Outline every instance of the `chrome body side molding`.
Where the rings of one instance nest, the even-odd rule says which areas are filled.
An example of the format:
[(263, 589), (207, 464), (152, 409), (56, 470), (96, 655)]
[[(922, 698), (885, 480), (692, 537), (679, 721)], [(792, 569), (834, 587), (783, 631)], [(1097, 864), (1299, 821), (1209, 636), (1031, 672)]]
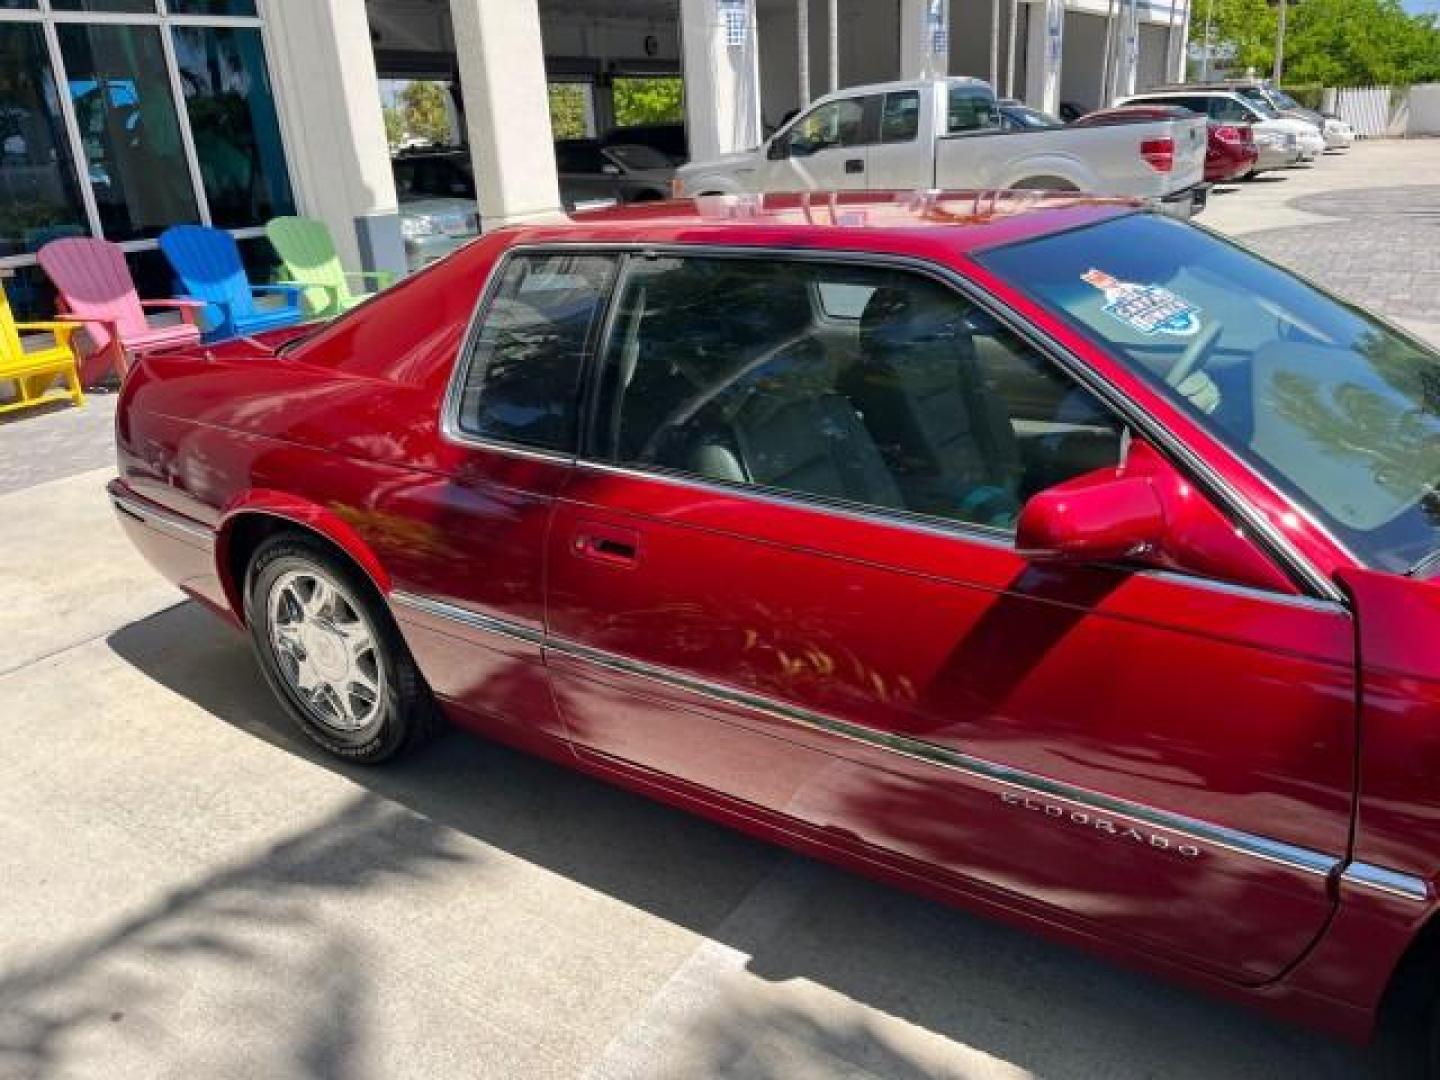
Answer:
[(495, 618), (449, 603), (398, 590), (390, 592), (389, 599), (392, 604), (420, 612), (433, 618), (451, 621), (469, 628), (487, 632), (511, 639), (537, 645), (544, 644), (544, 634), (521, 624)]
[(1206, 847), (1220, 849), (1313, 876), (1331, 878), (1417, 902), (1430, 900), (1428, 883), (1415, 876), (1360, 862), (1347, 863), (1342, 855), (1321, 852), (1154, 807), (1117, 798), (929, 742), (880, 731), (665, 668), (563, 639), (549, 638), (533, 628), (400, 590), (390, 594), (391, 603), (426, 615), (516, 640), (543, 646), (549, 652), (686, 691), (726, 704), (756, 711), (791, 724), (817, 730), (996, 785), (1005, 792), (1064, 801), (1084, 813), (1113, 815), (1176, 835)]
[(121, 493), (112, 485), (109, 491), (111, 502), (116, 511), (135, 520), (192, 543), (197, 541), (206, 547), (213, 547), (216, 536), (214, 529), (143, 499)]
[(1427, 902), (1431, 896), (1428, 883), (1420, 877), (1363, 862), (1351, 862), (1345, 868), (1341, 876), (1345, 882), (1416, 902)]

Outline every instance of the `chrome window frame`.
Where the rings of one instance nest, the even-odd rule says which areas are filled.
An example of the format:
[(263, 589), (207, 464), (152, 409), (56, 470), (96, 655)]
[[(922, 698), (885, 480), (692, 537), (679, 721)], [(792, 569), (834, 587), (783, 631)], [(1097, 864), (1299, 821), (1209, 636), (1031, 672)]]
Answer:
[[(626, 275), (626, 260), (638, 257), (702, 257), (837, 263), (917, 272), (951, 288), (1028, 344), (1063, 373), (1092, 394), (1126, 426), (1141, 434), (1238, 523), (1303, 592), (1295, 595), (1219, 580), (1142, 568), (1141, 573), (1181, 579), (1199, 587), (1350, 614), (1348, 597), (1222, 476), (1157, 419), (1128, 398), (1066, 346), (987, 293), (960, 272), (923, 257), (837, 248), (797, 249), (782, 246), (711, 243), (592, 240), (520, 242), (502, 251), (489, 273), (459, 349), (441, 407), (441, 433), (451, 443), (481, 448), (780, 504), (821, 509), (843, 517), (1014, 550), (1013, 532), (844, 502), (759, 485), (733, 485), (670, 470), (637, 467), (596, 459), (588, 454), (596, 376), (613, 330), (614, 314)], [(558, 254), (610, 254), (622, 260), (609, 286), (598, 337), (586, 355), (581, 396), (581, 413), (575, 452), (562, 454), (474, 436), (458, 430), (458, 410), (471, 343), (506, 266), (513, 257)]]

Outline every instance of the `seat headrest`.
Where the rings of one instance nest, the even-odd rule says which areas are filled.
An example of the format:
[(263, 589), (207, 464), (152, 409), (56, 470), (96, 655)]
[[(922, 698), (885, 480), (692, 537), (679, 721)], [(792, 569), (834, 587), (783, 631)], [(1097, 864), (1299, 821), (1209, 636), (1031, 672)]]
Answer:
[(970, 332), (966, 323), (968, 304), (942, 287), (917, 284), (903, 288), (884, 286), (876, 289), (867, 303), (860, 320), (860, 341), (862, 349), (868, 350), (876, 346), (929, 343), (948, 341), (963, 345), (970, 342)]

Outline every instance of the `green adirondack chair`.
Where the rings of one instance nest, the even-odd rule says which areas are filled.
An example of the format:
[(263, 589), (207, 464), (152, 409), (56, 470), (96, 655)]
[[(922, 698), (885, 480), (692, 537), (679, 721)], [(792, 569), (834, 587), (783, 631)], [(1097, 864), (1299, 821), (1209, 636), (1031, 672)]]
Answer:
[[(265, 227), (266, 234), (284, 264), (288, 280), (279, 284), (301, 285), (307, 316), (327, 318), (344, 313), (393, 283), (395, 275), (387, 271), (350, 273), (344, 270), (327, 226), (321, 221), (294, 216), (282, 216), (271, 220)], [(373, 291), (352, 290), (351, 282), (375, 282)]]

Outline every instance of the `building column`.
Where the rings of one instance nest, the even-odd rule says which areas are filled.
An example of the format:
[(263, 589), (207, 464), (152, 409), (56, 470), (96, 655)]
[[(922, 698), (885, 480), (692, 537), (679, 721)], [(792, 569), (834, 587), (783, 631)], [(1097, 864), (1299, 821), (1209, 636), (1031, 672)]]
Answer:
[(949, 41), (949, 3), (945, 0), (900, 0), (900, 78), (904, 80), (943, 77), (948, 73)]
[(1171, 23), (1169, 31), (1169, 53), (1166, 78), (1173, 83), (1182, 83), (1186, 80), (1189, 36), (1192, 7), (1191, 0), (1171, 0)]
[(1059, 108), (1065, 10), (1064, 0), (1033, 0), (1029, 13), (1026, 72), (1026, 102), (1032, 107), (1057, 116)]
[(704, 162), (721, 155), (757, 147), (762, 141), (758, 30), (754, 0), (681, 0), (681, 28), (687, 129), (691, 159)]
[(306, 3), (280, 2), (266, 4), (267, 38), (288, 159), (296, 182), (299, 212), (326, 222), (343, 262), (350, 267), (405, 272), (406, 261), (368, 21), (363, 4), (348, 0), (312, 0)]
[(538, 0), (451, 0), (452, 21), (468, 138), (483, 229), (556, 215), (561, 206), (550, 116)]
[(1133, 95), (1136, 91), (1139, 62), (1139, 48), (1140, 18), (1137, 0), (1124, 0), (1120, 6), (1121, 15), (1117, 33), (1113, 94), (1110, 100), (1102, 102), (1102, 106), (1108, 106), (1116, 100)]

